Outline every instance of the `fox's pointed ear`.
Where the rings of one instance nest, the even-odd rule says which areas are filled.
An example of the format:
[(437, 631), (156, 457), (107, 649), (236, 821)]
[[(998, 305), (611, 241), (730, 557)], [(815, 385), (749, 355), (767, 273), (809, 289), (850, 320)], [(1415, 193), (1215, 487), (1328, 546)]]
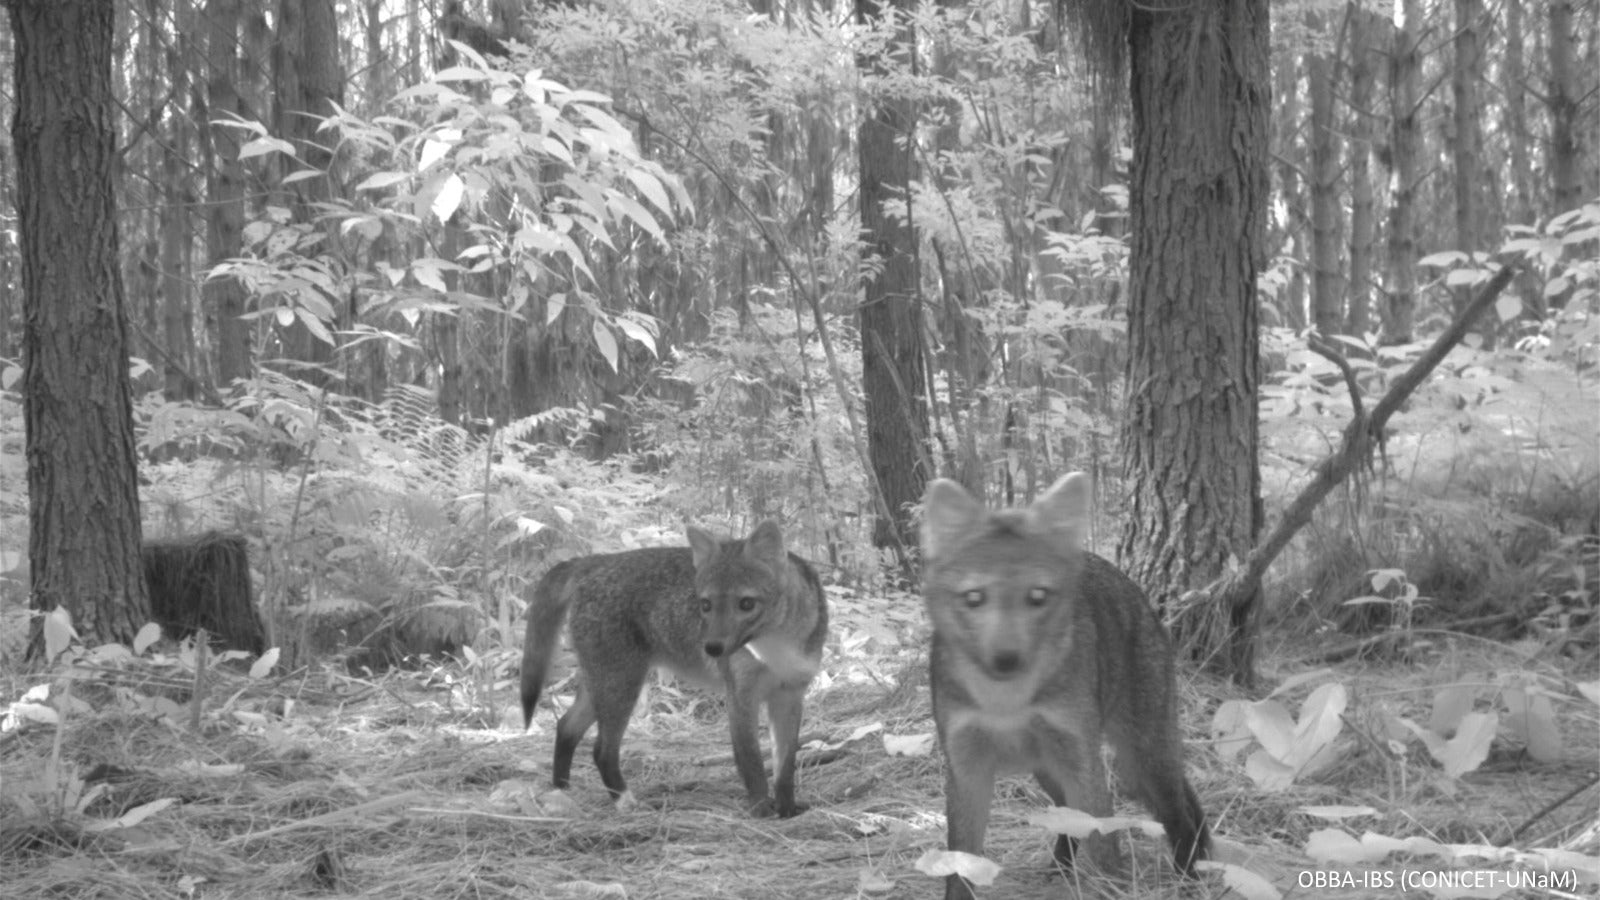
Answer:
[(744, 545), (744, 553), (746, 557), (762, 561), (779, 572), (787, 554), (782, 530), (773, 520), (763, 520), (747, 539)]
[(946, 555), (958, 541), (973, 532), (985, 514), (985, 507), (954, 480), (940, 478), (930, 483), (924, 495), (920, 539), (922, 560), (925, 565)]
[(1092, 486), (1089, 477), (1080, 471), (1062, 476), (1029, 507), (1029, 518), (1031, 526), (1049, 537), (1054, 544), (1076, 550), (1082, 548), (1088, 528), (1092, 502)]
[(694, 568), (698, 571), (702, 571), (714, 561), (720, 551), (721, 542), (709, 532), (691, 525), (686, 527), (686, 534), (691, 548)]

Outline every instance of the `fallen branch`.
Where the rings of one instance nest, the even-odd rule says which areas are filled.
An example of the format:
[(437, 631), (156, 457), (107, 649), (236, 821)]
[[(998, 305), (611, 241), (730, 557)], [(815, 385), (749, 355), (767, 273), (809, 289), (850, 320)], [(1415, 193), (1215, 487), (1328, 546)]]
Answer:
[(1314, 508), (1368, 457), (1374, 442), (1380, 439), (1387, 421), (1414, 392), (1467, 333), (1475, 319), (1492, 304), (1516, 274), (1512, 266), (1503, 266), (1421, 356), (1392, 383), (1367, 416), (1358, 410), (1344, 431), (1341, 446), (1315, 465), (1315, 477), (1290, 504), (1265, 539), (1252, 550), (1240, 564), (1200, 590), (1186, 593), (1177, 614), (1220, 616), (1222, 626), (1233, 633), (1226, 640), (1201, 642), (1205, 646), (1234, 648), (1234, 657), (1226, 662), (1234, 679), (1247, 684), (1254, 680), (1252, 655), (1246, 648), (1254, 642), (1254, 602), (1266, 570), (1298, 532), (1311, 521)]

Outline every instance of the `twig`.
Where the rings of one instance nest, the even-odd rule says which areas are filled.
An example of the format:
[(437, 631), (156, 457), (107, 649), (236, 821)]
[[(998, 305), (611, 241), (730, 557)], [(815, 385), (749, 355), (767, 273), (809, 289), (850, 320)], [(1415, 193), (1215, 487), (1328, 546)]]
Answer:
[(421, 791), (407, 791), (392, 796), (380, 798), (348, 808), (307, 818), (276, 827), (235, 836), (220, 842), (216, 846), (230, 846), (302, 829), (327, 825), (355, 818), (365, 818), (380, 811), (407, 804), (421, 795)]
[(1347, 386), (1355, 416), (1360, 417), (1364, 415), (1360, 388), (1353, 369), (1342, 354), (1318, 332), (1311, 332), (1307, 341), (1309, 349), (1333, 363), (1340, 371)]
[(1600, 773), (1591, 776), (1585, 781), (1539, 810), (1503, 838), (1492, 842), (1496, 846), (1510, 846), (1531, 827), (1577, 796), (1600, 782)]
[[(1427, 350), (1390, 385), (1369, 416), (1355, 415), (1345, 429), (1340, 447), (1315, 464), (1316, 477), (1296, 496), (1268, 536), (1250, 551), (1241, 565), (1228, 571), (1202, 590), (1209, 602), (1187, 607), (1202, 610), (1216, 608), (1226, 611), (1231, 621), (1236, 610), (1244, 609), (1258, 590), (1265, 572), (1290, 541), (1310, 520), (1317, 505), (1358, 466), (1375, 436), (1380, 436), (1388, 420), (1462, 339), (1477, 316), (1489, 307), (1514, 277), (1516, 269), (1508, 264), (1498, 271)], [(1235, 673), (1236, 677), (1249, 679), (1251, 674)]]

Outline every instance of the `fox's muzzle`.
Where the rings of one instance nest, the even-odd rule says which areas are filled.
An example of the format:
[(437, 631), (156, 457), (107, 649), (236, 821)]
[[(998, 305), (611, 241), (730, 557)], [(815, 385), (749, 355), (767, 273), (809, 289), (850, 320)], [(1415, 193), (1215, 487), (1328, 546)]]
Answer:
[(1007, 678), (1020, 672), (1022, 668), (1022, 657), (1016, 650), (1005, 649), (992, 653), (988, 661), (988, 667), (992, 674), (1001, 678)]

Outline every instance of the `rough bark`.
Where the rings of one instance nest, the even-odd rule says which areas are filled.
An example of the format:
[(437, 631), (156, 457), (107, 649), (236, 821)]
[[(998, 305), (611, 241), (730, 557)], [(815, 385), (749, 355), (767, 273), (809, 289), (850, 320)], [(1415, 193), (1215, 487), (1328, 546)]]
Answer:
[[(1220, 0), (1214, 3), (1133, 9), (1130, 34), (1133, 137), (1128, 403), (1122, 442), (1131, 500), (1119, 549), (1126, 570), (1162, 604), (1214, 579), (1254, 546), (1261, 522), (1257, 432), (1259, 365), (1256, 277), (1262, 266), (1268, 183), (1267, 151), (1269, 135), (1268, 5), (1266, 0)], [(1241, 683), (1253, 681), (1257, 592), (1226, 609), (1192, 610), (1174, 620), (1175, 635), (1193, 656)]]
[(7, 0), (15, 46), (14, 73), (16, 108), (11, 128), (18, 166), (18, 204), (24, 300), (24, 405), (30, 533), (31, 608), (46, 611), (65, 606), (86, 642), (130, 641), (150, 615), (140, 560), (141, 530), (127, 350), (125, 297), (120, 269), (115, 190), (117, 114), (112, 91), (113, 3), (109, 0)]
[[(863, 361), (863, 388), (872, 474), (893, 519), (875, 521), (874, 545), (901, 550), (917, 545), (910, 507), (919, 501), (931, 473), (926, 468), (928, 428), (925, 367), (915, 239), (910, 221), (887, 213), (886, 202), (906, 199), (913, 168), (910, 139), (914, 140), (915, 108), (909, 97), (881, 90), (863, 109), (859, 132), (860, 214), (865, 247), (863, 263), (877, 272), (865, 280), (860, 326)], [(855, 0), (856, 18), (861, 24), (873, 23), (890, 10), (904, 14), (910, 5), (904, 0), (881, 4), (873, 0)], [(869, 77), (886, 73), (885, 60), (865, 57), (857, 63)], [(907, 21), (901, 18), (895, 44), (914, 48), (915, 34)]]
[(1420, 63), (1418, 50), (1421, 27), (1421, 0), (1402, 0), (1403, 23), (1395, 27), (1389, 70), (1391, 133), (1389, 138), (1393, 189), (1389, 208), (1387, 255), (1388, 280), (1383, 311), (1383, 343), (1402, 344), (1412, 341), (1416, 298), (1416, 191), (1420, 177), (1420, 133), (1418, 124)]

